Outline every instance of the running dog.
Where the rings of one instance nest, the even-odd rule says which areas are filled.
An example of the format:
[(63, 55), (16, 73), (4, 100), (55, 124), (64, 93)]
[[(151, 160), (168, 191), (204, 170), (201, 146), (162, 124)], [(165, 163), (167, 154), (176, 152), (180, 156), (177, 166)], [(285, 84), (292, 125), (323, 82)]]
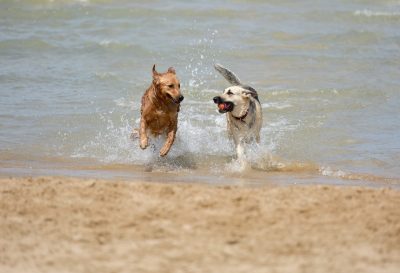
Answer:
[(155, 136), (166, 134), (166, 141), (159, 153), (162, 157), (167, 155), (175, 139), (178, 121), (178, 113), (180, 109), (180, 104), (184, 98), (180, 91), (180, 83), (176, 76), (175, 69), (171, 67), (164, 73), (158, 73), (154, 65), (152, 69), (153, 79), (152, 83), (143, 96), (141, 102), (141, 114), (139, 134), (140, 149), (146, 149), (149, 144), (148, 134)]
[(225, 89), (222, 95), (213, 98), (214, 103), (218, 105), (218, 109), (219, 113), (226, 113), (228, 135), (234, 142), (238, 159), (242, 159), (244, 155), (244, 145), (255, 142), (260, 143), (260, 132), (262, 124), (262, 109), (258, 97), (257, 91), (253, 88), (247, 85), (243, 85), (237, 76), (226, 68), (219, 64), (215, 64), (214, 67), (232, 86)]

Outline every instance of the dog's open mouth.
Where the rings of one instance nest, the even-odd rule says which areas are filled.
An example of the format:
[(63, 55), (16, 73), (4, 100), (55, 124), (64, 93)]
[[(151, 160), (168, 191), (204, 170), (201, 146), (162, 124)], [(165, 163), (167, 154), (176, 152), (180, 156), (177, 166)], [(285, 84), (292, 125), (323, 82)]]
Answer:
[(180, 103), (179, 99), (177, 99), (173, 98), (170, 94), (167, 93), (167, 97), (172, 100), (175, 104), (180, 104)]
[(224, 113), (229, 112), (233, 110), (234, 104), (231, 102), (222, 102), (218, 104), (218, 109), (219, 113)]

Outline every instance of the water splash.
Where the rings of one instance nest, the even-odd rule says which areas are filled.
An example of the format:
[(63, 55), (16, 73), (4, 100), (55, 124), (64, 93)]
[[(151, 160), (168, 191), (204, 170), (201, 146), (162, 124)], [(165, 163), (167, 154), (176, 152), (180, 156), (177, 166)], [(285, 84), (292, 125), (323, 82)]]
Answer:
[(190, 56), (189, 63), (185, 67), (185, 71), (190, 75), (190, 79), (188, 81), (188, 85), (190, 88), (195, 90), (207, 88), (206, 85), (209, 79), (216, 76), (213, 70), (213, 64), (215, 63), (216, 57), (219, 52), (214, 47), (214, 42), (216, 39), (218, 34), (218, 30), (208, 29), (206, 34), (204, 38), (193, 40), (190, 44), (189, 48), (186, 50), (185, 55)]

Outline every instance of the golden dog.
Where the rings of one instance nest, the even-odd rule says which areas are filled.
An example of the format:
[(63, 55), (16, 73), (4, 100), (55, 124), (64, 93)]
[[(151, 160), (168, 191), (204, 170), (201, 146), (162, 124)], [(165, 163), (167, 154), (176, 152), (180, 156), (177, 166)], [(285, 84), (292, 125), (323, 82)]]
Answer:
[(140, 147), (143, 149), (147, 148), (149, 144), (148, 135), (157, 136), (166, 134), (166, 141), (160, 151), (160, 156), (164, 156), (167, 155), (175, 139), (178, 121), (178, 113), (180, 109), (180, 104), (184, 98), (180, 91), (180, 83), (176, 76), (175, 70), (171, 67), (164, 73), (158, 73), (156, 70), (154, 65), (152, 70), (153, 76), (153, 82), (143, 95), (141, 102), (141, 116), (139, 134)]

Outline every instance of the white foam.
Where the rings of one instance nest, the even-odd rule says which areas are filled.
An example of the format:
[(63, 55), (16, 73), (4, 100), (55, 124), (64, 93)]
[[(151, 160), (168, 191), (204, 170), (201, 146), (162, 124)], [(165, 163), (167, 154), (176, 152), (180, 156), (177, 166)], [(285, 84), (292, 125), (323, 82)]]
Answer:
[(262, 104), (262, 108), (271, 108), (280, 110), (293, 107), (291, 104), (285, 103), (276, 103), (270, 102), (272, 103), (264, 103)]
[(122, 97), (119, 98), (114, 100), (115, 104), (118, 106), (126, 108), (128, 107), (132, 107), (132, 105), (126, 98)]
[(101, 40), (103, 41), (99, 42), (99, 45), (106, 47), (107, 47), (113, 43), (116, 43), (112, 40), (105, 39), (107, 40)]
[(400, 12), (395, 12), (377, 11), (373, 11), (365, 9), (363, 10), (356, 10), (354, 13), (355, 16), (359, 16), (374, 17), (395, 17), (400, 16)]
[(95, 72), (95, 76), (100, 79), (107, 79), (114, 78), (118, 78), (116, 73), (112, 72)]
[(341, 178), (345, 178), (347, 175), (348, 174), (343, 171), (339, 170), (335, 170), (330, 167), (321, 167), (320, 170), (319, 170), (322, 175), (332, 177)]
[(130, 44), (123, 43), (117, 40), (108, 39), (104, 39), (98, 43), (101, 47), (107, 48), (115, 46), (128, 47), (132, 45)]

